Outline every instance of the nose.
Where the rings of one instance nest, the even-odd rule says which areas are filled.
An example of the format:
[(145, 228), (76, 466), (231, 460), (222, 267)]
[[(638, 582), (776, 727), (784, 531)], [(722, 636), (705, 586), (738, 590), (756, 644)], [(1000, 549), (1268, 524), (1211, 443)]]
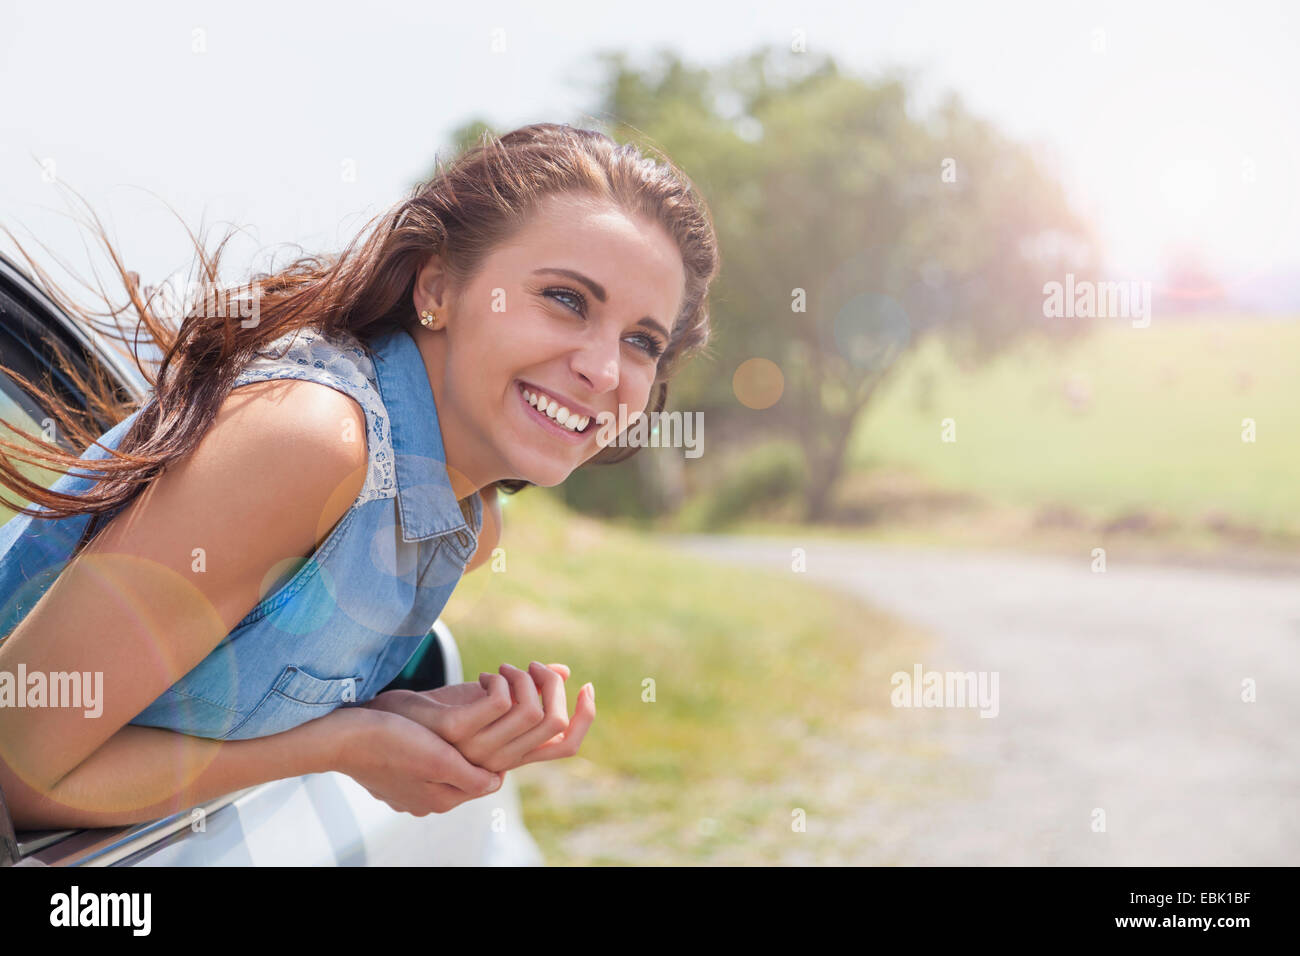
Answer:
[(580, 345), (573, 351), (571, 359), (571, 369), (584, 380), (594, 393), (601, 394), (616, 389), (620, 379), (619, 364), (620, 358), (619, 351), (620, 343), (616, 336), (611, 342), (607, 336), (593, 334), (585, 337)]

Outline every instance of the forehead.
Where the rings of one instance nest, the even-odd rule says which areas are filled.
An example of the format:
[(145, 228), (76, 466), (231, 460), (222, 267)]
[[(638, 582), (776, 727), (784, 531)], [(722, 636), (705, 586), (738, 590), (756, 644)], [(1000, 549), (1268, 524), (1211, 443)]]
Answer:
[[(515, 272), (522, 278), (541, 268), (566, 268), (589, 277), (606, 288), (609, 308), (639, 310), (637, 317), (647, 313), (669, 326), (676, 317), (684, 292), (685, 274), (679, 249), (662, 225), (653, 220), (629, 215), (611, 204), (595, 198), (560, 195), (545, 198), (520, 231), (492, 255), (493, 266)], [(555, 275), (539, 277), (554, 281)]]

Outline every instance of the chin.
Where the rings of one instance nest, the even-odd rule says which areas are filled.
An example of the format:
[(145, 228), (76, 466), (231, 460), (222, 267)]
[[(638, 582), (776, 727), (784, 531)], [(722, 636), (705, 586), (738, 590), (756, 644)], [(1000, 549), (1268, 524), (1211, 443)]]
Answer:
[(566, 473), (557, 477), (553, 476), (543, 477), (531, 477), (526, 479), (533, 485), (541, 487), (555, 487), (561, 485), (568, 477), (570, 473)]
[(566, 469), (553, 465), (545, 466), (520, 467), (515, 470), (517, 475), (524, 480), (541, 487), (554, 487), (563, 483), (572, 473), (574, 469)]

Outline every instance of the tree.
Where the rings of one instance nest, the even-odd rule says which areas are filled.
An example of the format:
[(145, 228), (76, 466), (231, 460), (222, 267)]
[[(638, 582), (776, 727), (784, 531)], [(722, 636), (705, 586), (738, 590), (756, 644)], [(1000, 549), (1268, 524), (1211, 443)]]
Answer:
[(964, 361), (980, 362), (1032, 330), (1074, 333), (1085, 326), (1044, 325), (1043, 283), (1092, 263), (1091, 230), (1071, 211), (1060, 186), (1036, 164), (1031, 154), (967, 112), (954, 95), (926, 118), (913, 115), (901, 78), (872, 82), (842, 73), (832, 59), (779, 53), (768, 47), (716, 71), (688, 68), (669, 52), (651, 70), (633, 70), (619, 53), (605, 57), (609, 73), (599, 111), (613, 137), (664, 151), (698, 183), (710, 203), (719, 234), (724, 266), (713, 293), (715, 367), (686, 369), (676, 390), (697, 408), (734, 409), (730, 372), (748, 357), (763, 356), (777, 363), (785, 378), (785, 395), (769, 414), (772, 425), (799, 440), (807, 460), (806, 517), (826, 518), (857, 419), (898, 357), (928, 334), (939, 334)]

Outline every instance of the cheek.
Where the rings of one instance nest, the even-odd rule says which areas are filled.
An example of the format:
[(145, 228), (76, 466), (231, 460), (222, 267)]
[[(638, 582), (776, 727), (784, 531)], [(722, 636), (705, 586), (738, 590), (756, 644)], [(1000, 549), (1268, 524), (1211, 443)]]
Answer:
[(479, 367), (512, 370), (516, 371), (546, 359), (565, 346), (567, 341), (563, 333), (548, 317), (530, 310), (508, 313), (493, 313), (474, 330), (472, 349)]
[(516, 361), (519, 354), (519, 341), (516, 331), (498, 315), (475, 322), (474, 327), (465, 329), (451, 343), (451, 365), (457, 369), (457, 377), (478, 392), (487, 391)]
[(619, 400), (631, 409), (639, 410), (647, 409), (655, 390), (655, 381), (652, 373), (639, 373), (625, 374), (625, 387)]

